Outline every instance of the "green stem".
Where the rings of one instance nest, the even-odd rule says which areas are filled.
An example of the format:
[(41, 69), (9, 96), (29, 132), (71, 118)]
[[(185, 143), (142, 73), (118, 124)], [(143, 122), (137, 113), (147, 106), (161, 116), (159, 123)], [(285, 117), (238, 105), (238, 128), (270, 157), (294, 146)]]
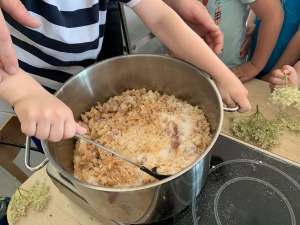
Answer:
[[(285, 82), (285, 87), (292, 87), (290, 86), (294, 87), (298, 87), (297, 86), (293, 80), (286, 74), (284, 74)], [(290, 83), (289, 82), (291, 82), (291, 86)]]
[(17, 183), (17, 179), (15, 177), (16, 187), (17, 191), (19, 192), (20, 196), (24, 197), (22, 193), (21, 194), (21, 190), (27, 192), (27, 193), (30, 192), (26, 190), (21, 188), (22, 187), (19, 187)]
[(289, 76), (288, 75), (284, 73), (285, 85), (285, 87), (289, 87), (289, 79), (288, 81)]
[(250, 117), (249, 123), (251, 123), (253, 121), (254, 117), (257, 122), (260, 118), (260, 117), (265, 120), (267, 120), (260, 111), (258, 105), (256, 105), (256, 110)]
[(29, 193), (29, 191), (20, 187), (17, 189), (19, 189), (28, 193)]

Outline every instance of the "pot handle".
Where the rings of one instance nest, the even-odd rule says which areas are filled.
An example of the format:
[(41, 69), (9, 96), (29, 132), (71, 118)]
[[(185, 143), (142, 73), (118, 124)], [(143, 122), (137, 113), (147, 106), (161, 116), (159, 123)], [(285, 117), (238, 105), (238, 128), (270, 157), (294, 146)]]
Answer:
[(223, 110), (227, 112), (234, 112), (238, 111), (239, 107), (240, 108), (238, 104), (234, 107), (232, 108), (223, 107)]
[[(34, 172), (42, 168), (46, 164), (48, 163), (48, 158), (47, 158), (38, 165), (34, 167), (31, 167), (30, 162), (30, 154), (31, 138), (30, 136), (26, 136), (25, 153), (25, 165), (28, 170)], [(0, 111), (0, 113), (9, 114), (7, 115), (17, 116), (15, 112), (5, 111)]]
[(30, 136), (26, 136), (25, 154), (25, 165), (28, 170), (34, 172), (40, 169), (45, 166), (48, 162), (48, 158), (44, 159), (40, 164), (34, 167), (33, 168), (30, 164), (30, 150), (31, 142), (31, 138)]

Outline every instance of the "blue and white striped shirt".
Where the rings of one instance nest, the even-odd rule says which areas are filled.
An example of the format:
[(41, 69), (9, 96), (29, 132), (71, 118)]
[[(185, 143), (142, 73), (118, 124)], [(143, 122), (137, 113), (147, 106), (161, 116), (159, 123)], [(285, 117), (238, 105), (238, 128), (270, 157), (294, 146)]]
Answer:
[[(42, 24), (41, 28), (35, 29), (25, 27), (14, 20), (11, 16), (4, 12), (4, 16), (7, 22), (18, 58), (20, 67), (33, 76), (39, 83), (52, 92), (60, 88), (65, 81), (75, 74), (81, 71), (86, 67), (96, 62), (96, 58), (100, 51), (102, 45), (106, 20), (107, 0), (22, 0), (22, 2), (31, 15), (40, 20)], [(140, 0), (118, 0), (129, 7), (135, 6)]]

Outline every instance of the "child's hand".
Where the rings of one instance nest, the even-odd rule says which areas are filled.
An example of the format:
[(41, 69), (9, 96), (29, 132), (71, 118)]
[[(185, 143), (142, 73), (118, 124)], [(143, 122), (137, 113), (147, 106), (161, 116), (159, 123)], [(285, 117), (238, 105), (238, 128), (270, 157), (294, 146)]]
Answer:
[(0, 85), (0, 97), (5, 101), (14, 107), (14, 109), (21, 123), (21, 129), (24, 134), (31, 136), (35, 136), (40, 139), (47, 139), (54, 142), (59, 141), (64, 138), (69, 138), (74, 137), (75, 133), (82, 134), (86, 133), (86, 129), (80, 126), (74, 121), (73, 114), (70, 108), (57, 98), (48, 92), (22, 69), (18, 69), (17, 73), (13, 77), (0, 68), (0, 74), (3, 79)]
[(73, 137), (75, 133), (84, 134), (86, 131), (86, 129), (82, 127), (74, 121), (73, 114), (70, 108), (54, 96), (45, 90), (43, 93), (33, 94), (35, 95), (30, 94), (25, 96), (21, 99), (15, 102), (14, 107), (16, 113), (21, 123), (21, 129), (23, 133), (30, 136), (34, 136), (42, 140), (46, 139), (54, 142)]
[[(6, 11), (9, 14), (17, 21), (23, 25), (29, 27), (36, 28), (40, 26), (41, 24), (37, 19), (31, 16), (24, 6), (20, 0), (2, 0), (0, 3), (0, 28), (1, 32), (0, 33), (0, 64), (7, 73), (12, 75), (16, 73), (18, 68), (18, 61), (15, 53), (14, 48), (8, 28), (5, 20), (1, 11), (2, 10)], [(0, 75), (0, 82), (2, 78)]]
[(281, 69), (276, 69), (271, 72), (271, 75), (269, 79), (270, 85), (269, 85), (271, 90), (273, 90), (275, 88), (282, 88), (285, 83), (284, 74), (285, 74), (289, 76), (289, 84), (292, 86), (299, 86), (300, 81), (295, 70), (292, 66), (286, 65), (280, 70)]
[(231, 68), (231, 71), (239, 78), (241, 82), (244, 82), (249, 80), (256, 76), (259, 72), (257, 68), (250, 62), (252, 61), (247, 61), (249, 62), (244, 63), (239, 66)]
[(228, 106), (227, 107), (233, 108), (234, 107), (238, 104), (240, 108), (239, 109), (238, 111), (242, 113), (247, 111), (251, 109), (251, 105), (247, 97), (248, 93), (248, 90), (247, 90), (236, 76), (232, 75), (229, 79), (222, 79), (218, 81), (216, 81), (216, 84), (221, 95), (224, 103)]
[(223, 34), (218, 26), (217, 26), (205, 7), (201, 2), (192, 0), (179, 0), (173, 1), (165, 0), (166, 3), (169, 3), (170, 7), (173, 8), (192, 30), (198, 34), (206, 43), (217, 55), (221, 52), (224, 43), (224, 39)]

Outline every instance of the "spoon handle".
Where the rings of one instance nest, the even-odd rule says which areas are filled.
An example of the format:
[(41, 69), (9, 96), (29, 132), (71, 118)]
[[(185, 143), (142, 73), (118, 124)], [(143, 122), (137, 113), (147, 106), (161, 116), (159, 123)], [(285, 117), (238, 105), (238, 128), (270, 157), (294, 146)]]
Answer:
[(106, 147), (90, 139), (78, 134), (75, 134), (75, 136), (84, 140), (101, 148), (106, 151), (110, 152), (110, 153), (115, 155), (128, 162), (140, 168), (140, 170), (141, 170), (154, 177), (159, 180), (165, 179), (166, 178), (170, 176), (171, 175), (167, 175), (159, 174), (143, 166), (141, 166), (137, 164), (129, 159)]
[(75, 134), (75, 136), (88, 142), (97, 146), (98, 147), (99, 147), (108, 152), (110, 152), (110, 153), (115, 155), (132, 164), (140, 168), (142, 167), (129, 159), (110, 149), (92, 140), (83, 136), (84, 135)]

